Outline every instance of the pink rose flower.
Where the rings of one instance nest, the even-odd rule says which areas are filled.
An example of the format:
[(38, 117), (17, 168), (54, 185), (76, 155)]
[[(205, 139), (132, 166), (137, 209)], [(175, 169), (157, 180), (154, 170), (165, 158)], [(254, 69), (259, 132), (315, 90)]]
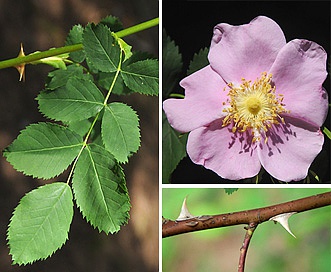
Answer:
[(246, 25), (234, 26), (224, 23), (218, 24), (215, 28), (208, 57), (210, 64), (182, 80), (180, 84), (185, 90), (185, 99), (168, 99), (162, 104), (171, 127), (181, 132), (190, 132), (187, 144), (187, 152), (192, 161), (214, 171), (223, 178), (234, 180), (253, 177), (259, 173), (261, 166), (275, 178), (287, 182), (300, 180), (306, 177), (310, 165), (322, 148), (324, 137), (320, 130), (328, 112), (328, 101), (327, 94), (322, 85), (327, 75), (326, 68), (326, 52), (322, 47), (312, 41), (296, 39), (287, 43), (279, 25), (268, 17), (259, 16)]

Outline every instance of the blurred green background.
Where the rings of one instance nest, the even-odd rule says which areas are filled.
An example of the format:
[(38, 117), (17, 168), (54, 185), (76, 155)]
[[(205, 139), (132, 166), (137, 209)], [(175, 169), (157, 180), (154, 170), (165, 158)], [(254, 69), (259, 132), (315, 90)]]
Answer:
[[(247, 257), (245, 271), (260, 271), (277, 272), (281, 271), (294, 272), (308, 272), (315, 271), (324, 272), (331, 271), (331, 238), (330, 234), (331, 226), (331, 206), (328, 206), (293, 215), (289, 220), (291, 230), (296, 235), (297, 239), (291, 236), (281, 225), (270, 222), (266, 222), (258, 226), (252, 238)], [(162, 239), (163, 271), (188, 271), (192, 272), (201, 271), (238, 271), (239, 251), (245, 235), (244, 225), (240, 225), (184, 234)], [(218, 214), (258, 208), (330, 191), (330, 189), (246, 189), (242, 188), (230, 195), (226, 194), (224, 189), (177, 189), (163, 188), (163, 217), (175, 220), (179, 214), (183, 200), (187, 196), (187, 205), (190, 212), (194, 215)]]

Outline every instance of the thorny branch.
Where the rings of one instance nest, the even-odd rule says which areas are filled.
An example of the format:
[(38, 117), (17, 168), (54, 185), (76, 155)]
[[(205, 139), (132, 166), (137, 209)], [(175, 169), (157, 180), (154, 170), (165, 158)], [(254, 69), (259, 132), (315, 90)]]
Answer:
[(266, 207), (238, 212), (215, 215), (211, 216), (201, 216), (181, 221), (175, 221), (167, 219), (163, 219), (162, 226), (162, 238), (195, 231), (243, 224), (249, 225), (250, 224), (259, 224), (269, 220), (270, 218), (279, 214), (294, 212), (298, 213), (318, 208), (329, 205), (331, 205), (331, 192), (328, 192), (292, 201)]
[[(173, 221), (162, 217), (162, 234), (163, 238), (184, 233), (214, 228), (243, 224), (247, 224), (245, 237), (241, 248), (240, 249), (240, 255), (239, 259), (238, 272), (244, 272), (245, 266), (245, 262), (250, 241), (255, 230), (259, 224), (279, 216), (278, 215), (286, 217), (286, 221), (292, 213), (298, 213), (318, 208), (329, 205), (331, 205), (331, 192), (328, 192), (292, 201), (266, 207), (238, 212), (215, 215), (206, 215), (194, 216), (186, 220), (182, 219), (179, 221)], [(287, 230), (294, 236), (289, 229)]]

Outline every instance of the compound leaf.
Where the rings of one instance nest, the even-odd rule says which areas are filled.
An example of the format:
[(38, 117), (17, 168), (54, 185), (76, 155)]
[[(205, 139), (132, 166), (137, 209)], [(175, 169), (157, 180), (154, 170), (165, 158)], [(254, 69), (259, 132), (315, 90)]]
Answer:
[(12, 257), (14, 264), (24, 265), (50, 256), (64, 244), (68, 238), (68, 234), (73, 215), (73, 198), (71, 188), (65, 183), (59, 182), (42, 186), (30, 192), (23, 197), (14, 212), (9, 225), (7, 236)]
[(39, 105), (39, 110), (49, 118), (60, 121), (74, 121), (86, 119), (93, 116), (103, 108), (103, 103), (104, 97), (100, 91), (93, 82), (76, 78), (68, 79), (66, 86), (55, 91), (44, 91), (39, 94), (37, 98)]
[(56, 124), (46, 123), (39, 123), (37, 124), (33, 124), (24, 129), (14, 142), (4, 150), (4, 155), (9, 163), (13, 165), (16, 170), (24, 172), (24, 174), (33, 176), (35, 177), (48, 179), (60, 174), (67, 168), (79, 152), (82, 146), (82, 139), (79, 135), (65, 127)]
[(140, 145), (140, 139), (139, 122), (138, 117), (134, 110), (130, 107), (122, 103), (110, 103), (105, 109), (102, 120), (102, 125), (101, 129), (102, 135), (102, 139), (106, 149), (112, 153), (116, 159), (120, 162), (127, 162), (128, 156), (132, 153), (136, 152)]
[(122, 67), (121, 75), (127, 87), (131, 89), (132, 91), (144, 94), (151, 95), (158, 95), (158, 61), (154, 59), (146, 59), (148, 60), (139, 61), (131, 64), (127, 66)]
[(73, 188), (76, 201), (83, 215), (91, 225), (106, 233), (113, 233), (118, 231), (121, 225), (127, 223), (129, 216), (130, 202), (125, 183), (124, 173), (121, 167), (107, 150), (100, 146), (93, 144), (86, 146), (78, 160), (75, 169), (73, 179)]
[(116, 71), (119, 65), (121, 53), (121, 50), (119, 46), (108, 27), (102, 24), (95, 25), (90, 23), (85, 29), (83, 35), (83, 44), (87, 57), (92, 66), (102, 72), (112, 72)]

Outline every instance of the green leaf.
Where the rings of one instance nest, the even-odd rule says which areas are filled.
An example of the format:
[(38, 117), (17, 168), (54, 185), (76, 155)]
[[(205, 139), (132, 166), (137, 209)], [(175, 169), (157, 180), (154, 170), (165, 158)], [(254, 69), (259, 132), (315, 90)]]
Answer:
[(230, 195), (234, 192), (238, 190), (238, 188), (226, 188), (224, 189), (226, 193), (226, 194)]
[[(97, 75), (97, 81), (100, 87), (105, 88), (103, 89), (109, 90), (114, 79), (116, 73), (109, 73), (99, 72)], [(115, 84), (113, 87), (112, 93), (114, 94), (121, 95), (126, 95), (134, 92), (131, 91), (131, 90), (126, 87), (122, 78), (121, 77), (117, 77)]]
[(90, 127), (91, 127), (92, 121), (89, 119), (84, 119), (86, 120), (83, 120), (68, 122), (67, 125), (70, 130), (75, 132), (81, 136), (82, 137), (84, 137), (87, 133)]
[(117, 70), (121, 59), (121, 50), (117, 42), (113, 37), (111, 32), (107, 26), (101, 24), (95, 25), (90, 23), (85, 29), (83, 36), (83, 45), (88, 59), (92, 64), (95, 68), (103, 72), (113, 72)]
[(121, 48), (124, 53), (125, 56), (124, 61), (128, 59), (132, 56), (133, 53), (131, 52), (132, 46), (128, 45), (123, 39), (119, 38), (117, 38), (117, 42), (118, 42)]
[(172, 91), (175, 85), (178, 85), (180, 75), (182, 71), (182, 66), (183, 66), (181, 53), (179, 53), (179, 49), (173, 41), (167, 36), (165, 31), (163, 31), (162, 58), (162, 83), (163, 97), (167, 98)]
[(113, 233), (118, 231), (122, 225), (126, 224), (129, 218), (130, 201), (126, 187), (123, 170), (110, 153), (102, 147), (94, 144), (89, 144), (83, 151), (77, 162), (74, 173), (73, 180), (73, 189), (76, 202), (83, 215), (91, 225), (106, 233)]
[(144, 60), (149, 59), (154, 59), (152, 54), (148, 53), (149, 52), (133, 51), (133, 53), (131, 57), (123, 62), (122, 69), (127, 66), (128, 66), (133, 63)]
[[(84, 29), (81, 25), (75, 25), (70, 31), (66, 39), (65, 45), (71, 45), (78, 44), (82, 43), (83, 38), (82, 37)], [(84, 50), (80, 50), (80, 51), (70, 53), (70, 58), (74, 61), (80, 63), (84, 61), (86, 57), (85, 51)]]
[(48, 74), (48, 82), (46, 86), (46, 89), (50, 90), (54, 90), (61, 87), (65, 86), (69, 79), (74, 78), (76, 78), (88, 80), (93, 80), (93, 78), (91, 75), (83, 73), (83, 67), (75, 64), (71, 65), (69, 65), (66, 70), (57, 70), (53, 71)]
[(163, 111), (162, 114), (162, 183), (168, 183), (170, 178), (171, 173), (173, 172), (178, 164), (186, 155), (186, 149), (187, 135), (181, 135), (172, 128), (168, 122), (168, 121)]
[(118, 18), (111, 15), (109, 15), (101, 20), (100, 23), (101, 24), (108, 26), (109, 28), (112, 32), (116, 32), (121, 30), (123, 29), (123, 25), (122, 24)]
[[(116, 73), (114, 72), (109, 73), (99, 72), (97, 75), (97, 81), (99, 85), (103, 88), (107, 90), (109, 90), (112, 83), (114, 79), (114, 77)], [(124, 61), (122, 65), (122, 69), (123, 69), (133, 63), (150, 58), (152, 58), (152, 55), (146, 52), (134, 51), (131, 57), (125, 61)], [(113, 88), (112, 92), (113, 94), (122, 95), (127, 95), (135, 92), (131, 90), (125, 85), (122, 77), (118, 77)]]
[(158, 80), (158, 61), (154, 59), (149, 59), (147, 60), (139, 61), (122, 68), (121, 75), (127, 87), (131, 89), (132, 91), (144, 94), (151, 95), (158, 95), (158, 85), (159, 87)]
[(86, 119), (95, 115), (104, 107), (103, 103), (104, 97), (100, 91), (93, 82), (76, 78), (68, 79), (66, 86), (54, 91), (44, 91), (39, 94), (37, 98), (39, 105), (39, 109), (43, 114), (49, 118), (60, 121), (74, 121)]
[(330, 130), (326, 127), (323, 127), (323, 131), (326, 136), (331, 140), (331, 134)]
[(115, 158), (120, 162), (128, 162), (128, 156), (137, 151), (140, 145), (140, 139), (139, 122), (138, 117), (134, 110), (128, 106), (122, 103), (110, 103), (105, 109), (102, 120), (102, 125), (101, 129), (102, 135), (102, 139), (106, 149), (113, 154)]
[(313, 177), (314, 177), (317, 182), (320, 182), (320, 178), (319, 177), (313, 170), (309, 169), (309, 174), (307, 176), (308, 178), (310, 173)]
[[(56, 55), (58, 56), (49, 57), (37, 60), (38, 61), (29, 62), (34, 65), (39, 64), (46, 64), (53, 67), (58, 69), (59, 68), (63, 70), (67, 70), (66, 63), (72, 63), (71, 61), (67, 60), (69, 56), (69, 55), (67, 52), (66, 54)], [(40, 53), (40, 51), (37, 51), (31, 54), (32, 55), (35, 53)]]
[(19, 205), (15, 209), (8, 230), (7, 237), (14, 265), (15, 264), (23, 265), (51, 256), (57, 250), (62, 247), (68, 238), (68, 234), (73, 216), (73, 198), (71, 188), (65, 183), (59, 182), (42, 186), (26, 194), (20, 201)]
[(67, 128), (59, 125), (48, 123), (40, 123), (36, 124), (33, 124), (24, 129), (13, 143), (4, 150), (4, 155), (9, 163), (11, 163), (15, 169), (24, 173), (35, 177), (48, 179), (60, 174), (68, 167), (79, 152), (83, 144), (80, 136)]
[(208, 65), (209, 65), (208, 54), (209, 50), (208, 48), (204, 48), (199, 51), (198, 54), (194, 54), (192, 61), (190, 63), (189, 68), (187, 72), (187, 75), (189, 75), (199, 70)]
[(124, 61), (129, 59), (132, 55), (133, 53), (131, 52), (132, 46), (128, 45), (124, 40), (118, 37), (117, 36), (115, 33), (112, 33), (113, 37), (115, 38), (121, 49), (124, 53), (125, 56)]

